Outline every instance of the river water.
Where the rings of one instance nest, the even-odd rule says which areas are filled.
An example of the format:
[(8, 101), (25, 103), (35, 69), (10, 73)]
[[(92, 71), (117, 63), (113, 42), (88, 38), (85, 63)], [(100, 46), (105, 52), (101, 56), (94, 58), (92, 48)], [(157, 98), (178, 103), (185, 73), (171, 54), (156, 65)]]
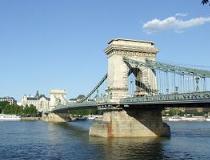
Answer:
[(210, 122), (173, 122), (167, 123), (171, 126), (172, 134), (171, 138), (110, 138), (112, 139), (89, 137), (88, 134), (88, 129), (91, 124), (91, 121), (70, 122), (71, 123), (58, 124), (48, 123), (40, 121), (21, 121), (17, 122), (0, 122), (0, 159), (3, 160), (59, 160), (142, 160), (159, 160), (163, 159), (180, 160), (210, 160)]

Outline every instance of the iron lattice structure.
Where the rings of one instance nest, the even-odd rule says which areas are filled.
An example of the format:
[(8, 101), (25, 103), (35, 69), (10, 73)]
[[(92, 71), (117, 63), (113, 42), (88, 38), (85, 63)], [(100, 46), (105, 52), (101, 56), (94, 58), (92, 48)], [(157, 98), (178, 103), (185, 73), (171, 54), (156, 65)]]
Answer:
[[(65, 110), (71, 108), (86, 108), (104, 106), (108, 107), (112, 105), (119, 106), (135, 105), (162, 104), (177, 104), (184, 103), (182, 104), (205, 103), (210, 103), (210, 92), (206, 89), (207, 83), (206, 79), (210, 78), (210, 71), (206, 70), (188, 67), (177, 65), (173, 65), (160, 62), (157, 61), (145, 60), (145, 62), (139, 61), (133, 59), (125, 58), (124, 56), (124, 62), (128, 65), (130, 69), (135, 68), (140, 68), (144, 67), (151, 70), (155, 73), (158, 82), (157, 87), (158, 85), (158, 92), (154, 95), (149, 94), (144, 96), (138, 97), (130, 97), (122, 99), (120, 101), (118, 104), (110, 103), (108, 99), (101, 101), (87, 101), (93, 94), (97, 92), (99, 88), (103, 85), (107, 78), (109, 74), (105, 74), (102, 78), (92, 90), (88, 93), (86, 97), (78, 102), (74, 103), (70, 103), (66, 105), (59, 105), (55, 107), (52, 111)], [(179, 87), (182, 88), (182, 91), (178, 91), (178, 85), (180, 85)], [(153, 92), (153, 90), (149, 88), (148, 92)], [(198, 83), (202, 82), (203, 87)], [(157, 73), (162, 72), (162, 75)], [(179, 75), (179, 78), (175, 77)], [(166, 87), (163, 90), (162, 87)], [(169, 78), (169, 73), (171, 75)], [(173, 85), (172, 87), (169, 85)], [(189, 88), (193, 88), (190, 90)]]

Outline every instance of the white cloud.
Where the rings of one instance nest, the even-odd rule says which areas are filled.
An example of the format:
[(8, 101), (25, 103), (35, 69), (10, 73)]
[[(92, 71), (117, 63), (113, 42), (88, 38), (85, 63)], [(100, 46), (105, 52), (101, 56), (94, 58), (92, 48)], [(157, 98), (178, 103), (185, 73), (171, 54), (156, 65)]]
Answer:
[(172, 16), (162, 20), (158, 19), (157, 18), (147, 22), (143, 25), (143, 29), (147, 32), (145, 33), (153, 33), (168, 30), (172, 30), (178, 33), (181, 32), (186, 29), (189, 28), (202, 25), (206, 23), (210, 23), (210, 17), (198, 17), (187, 20), (180, 19), (179, 17), (181, 16), (182, 17), (187, 15), (185, 14), (177, 13), (176, 16)]

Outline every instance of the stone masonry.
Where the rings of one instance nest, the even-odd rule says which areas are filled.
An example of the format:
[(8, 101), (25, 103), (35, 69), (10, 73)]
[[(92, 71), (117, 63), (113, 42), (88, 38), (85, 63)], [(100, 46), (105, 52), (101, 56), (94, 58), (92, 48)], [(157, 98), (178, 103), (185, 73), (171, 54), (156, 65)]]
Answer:
[[(114, 39), (114, 40), (109, 41), (108, 46), (105, 50), (105, 52), (108, 58), (108, 90), (111, 98), (111, 102), (118, 102), (122, 98), (126, 98), (128, 95), (128, 78), (130, 69), (129, 67), (123, 60), (124, 57), (144, 62), (147, 59), (155, 61), (158, 50), (159, 49), (155, 48), (154, 43), (149, 41), (141, 41), (126, 39)], [(139, 73), (136, 73), (137, 78), (149, 88), (153, 90), (157, 89), (156, 77), (152, 70), (149, 70), (143, 67), (139, 70)], [(143, 90), (139, 88), (137, 92), (140, 92), (136, 94), (142, 96), (148, 93), (142, 92)]]
[[(144, 67), (138, 68), (134, 72), (132, 67), (125, 63), (123, 59), (124, 57), (144, 62), (147, 59), (155, 61), (158, 50), (154, 45), (154, 43), (149, 41), (141, 41), (125, 39), (114, 39), (108, 43), (108, 47), (104, 50), (108, 58), (108, 91), (110, 98), (110, 102), (119, 103), (120, 99), (128, 97), (128, 81), (129, 73), (133, 72), (136, 78), (136, 82), (143, 85), (136, 86), (136, 96), (143, 96), (148, 94), (146, 88), (153, 90), (157, 90), (157, 86), (156, 77), (155, 73), (150, 69)], [(95, 121), (91, 127), (89, 133), (91, 136), (108, 137), (149, 137), (166, 136), (170, 136), (170, 127), (162, 121), (161, 109), (153, 108), (147, 108), (147, 109), (135, 107), (133, 108), (121, 108), (121, 110), (112, 111), (108, 111), (103, 114), (103, 118), (99, 121)], [(144, 88), (142, 87), (144, 85)]]
[(170, 130), (169, 126), (165, 123), (162, 122), (161, 111), (160, 109), (147, 110), (143, 109), (131, 109), (133, 110), (129, 110), (113, 111), (104, 113), (102, 120), (95, 121), (93, 125), (91, 127), (89, 133), (89, 135), (93, 136), (106, 137), (153, 137), (166, 136), (170, 136)]
[(71, 121), (71, 119), (70, 114), (66, 113), (50, 113), (48, 114), (43, 114), (41, 118), (41, 120), (49, 122), (56, 122), (57, 123), (62, 122), (66, 122)]

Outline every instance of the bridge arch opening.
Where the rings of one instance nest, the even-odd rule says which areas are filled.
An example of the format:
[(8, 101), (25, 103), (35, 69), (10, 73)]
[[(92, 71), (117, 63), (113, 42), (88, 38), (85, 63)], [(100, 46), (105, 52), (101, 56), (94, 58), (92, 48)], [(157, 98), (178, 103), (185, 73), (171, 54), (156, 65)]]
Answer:
[(111, 101), (118, 103), (120, 100), (129, 96), (130, 92), (133, 92), (132, 95), (139, 96), (143, 96), (149, 94), (157, 88), (156, 79), (154, 72), (150, 69), (146, 67), (142, 66), (138, 67), (134, 64), (135, 65), (129, 65), (129, 63), (126, 63), (125, 58), (140, 61), (143, 63), (146, 62), (147, 59), (155, 61), (158, 50), (155, 46), (153, 42), (147, 41), (140, 41), (128, 39), (116, 39), (109, 41), (108, 46), (105, 50), (108, 60), (108, 73), (107, 77), (109, 92), (112, 96)]
[[(144, 72), (147, 72), (148, 75), (148, 71), (149, 69), (147, 68), (130, 68), (130, 70), (128, 74), (128, 90), (129, 96), (134, 97), (149, 95), (153, 93), (153, 90), (150, 88), (156, 84), (152, 84), (148, 83), (148, 77), (145, 78), (143, 75)], [(150, 83), (155, 83), (155, 81), (154, 81)]]

